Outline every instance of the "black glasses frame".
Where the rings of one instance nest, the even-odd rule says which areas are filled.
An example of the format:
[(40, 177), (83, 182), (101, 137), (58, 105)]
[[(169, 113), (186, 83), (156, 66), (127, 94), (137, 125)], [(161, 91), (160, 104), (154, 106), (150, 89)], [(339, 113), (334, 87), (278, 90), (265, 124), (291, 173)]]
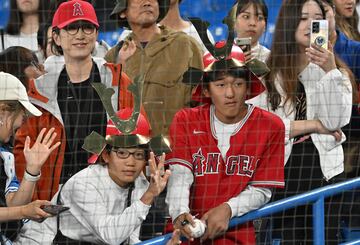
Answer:
[[(124, 148), (119, 148), (121, 149), (111, 149), (111, 151), (115, 152), (118, 158), (121, 159), (126, 159), (130, 157), (131, 154), (136, 160), (146, 160), (146, 151), (144, 150), (135, 150), (134, 152), (130, 152), (130, 151)], [(125, 156), (121, 156), (119, 151), (121, 151), (127, 155)], [(143, 153), (142, 155), (138, 155), (135, 153), (141, 153), (139, 152)]]
[(62, 28), (70, 35), (76, 35), (79, 31), (80, 27), (81, 28), (84, 34), (89, 35), (93, 34), (97, 29), (97, 28), (94, 24), (88, 23), (72, 23)]

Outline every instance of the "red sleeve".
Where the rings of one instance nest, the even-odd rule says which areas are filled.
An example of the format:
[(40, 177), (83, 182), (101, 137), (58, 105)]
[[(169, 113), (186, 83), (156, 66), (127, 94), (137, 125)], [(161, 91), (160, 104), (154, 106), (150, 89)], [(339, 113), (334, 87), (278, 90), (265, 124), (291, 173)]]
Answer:
[(187, 128), (188, 124), (188, 119), (185, 111), (181, 110), (175, 114), (174, 118), (170, 126), (170, 130), (169, 132), (172, 152), (167, 155), (166, 159), (166, 164), (169, 165), (175, 164), (179, 164), (188, 168), (193, 171), (191, 160), (191, 156), (189, 140), (189, 136)]
[(284, 146), (285, 139), (285, 127), (282, 121), (278, 117), (274, 117), (269, 119), (269, 123), (265, 124), (268, 126), (271, 125), (268, 131), (269, 137), (267, 137), (267, 143), (262, 157), (258, 163), (256, 170), (254, 175), (249, 183), (251, 185), (259, 187), (276, 188), (284, 188), (284, 161), (285, 145)]
[(59, 184), (61, 173), (63, 160), (66, 144), (65, 136), (62, 129), (63, 129), (62, 124), (48, 112), (40, 108), (39, 108), (43, 113), (43, 115), (39, 117), (30, 117), (16, 132), (15, 140), (13, 152), (15, 157), (15, 171), (20, 181), (22, 180), (26, 167), (26, 160), (23, 152), (26, 136), (30, 137), (31, 141), (30, 148), (32, 146), (42, 128), (51, 129), (49, 128), (54, 127), (57, 134), (54, 142), (62, 142), (60, 146), (52, 152), (44, 164), (41, 169), (41, 177), (39, 181), (37, 181), (33, 196), (33, 200), (41, 199), (42, 200), (51, 200), (52, 196), (57, 192)]
[[(26, 122), (17, 130), (15, 138), (15, 142), (14, 146), (13, 151), (14, 154), (16, 167), (15, 168), (16, 174), (20, 182), (21, 182), (22, 179), (26, 168), (26, 162), (25, 157), (23, 152), (25, 140), (28, 135), (32, 141), (37, 138), (39, 132), (38, 125), (38, 117), (29, 117)], [(33, 196), (33, 200), (39, 199), (38, 198), (37, 192), (35, 189), (35, 192)]]

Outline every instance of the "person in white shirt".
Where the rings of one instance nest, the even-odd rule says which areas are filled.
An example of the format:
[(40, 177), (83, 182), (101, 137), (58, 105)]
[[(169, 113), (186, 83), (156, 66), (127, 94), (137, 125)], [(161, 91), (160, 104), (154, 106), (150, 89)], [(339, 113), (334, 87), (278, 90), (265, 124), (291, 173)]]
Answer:
[[(170, 170), (164, 170), (165, 153), (161, 155), (158, 165), (150, 148), (151, 141), (150, 136), (150, 127), (148, 122), (142, 114), (135, 118), (133, 128), (127, 131), (132, 133), (125, 133), (123, 128), (119, 124), (125, 125), (126, 120), (133, 120), (132, 109), (124, 109), (111, 116), (107, 126), (105, 139), (94, 131), (86, 138), (83, 148), (94, 154), (88, 161), (96, 163), (79, 172), (69, 179), (55, 195), (52, 200), (52, 204), (60, 204), (71, 208), (56, 217), (49, 218), (42, 223), (32, 222), (25, 224), (15, 244), (50, 244), (54, 241), (59, 242), (67, 242), (82, 241), (86, 244), (132, 244), (140, 242), (139, 237), (140, 227), (148, 212), (154, 199), (165, 187), (170, 174)], [(143, 172), (147, 164), (150, 172), (150, 183)], [(91, 138), (95, 133), (99, 138)], [(100, 141), (104, 142), (101, 146), (97, 147)], [(126, 129), (130, 127), (128, 122)], [(125, 120), (118, 123), (120, 119)]]
[[(266, 86), (266, 91), (248, 102), (274, 113), (283, 119), (286, 131), (285, 158), (285, 188), (284, 192), (276, 191), (274, 195), (274, 201), (287, 197), (298, 194), (332, 183), (334, 178), (344, 172), (344, 153), (341, 144), (345, 139), (344, 135), (339, 129), (349, 123), (352, 109), (352, 87), (348, 74), (345, 69), (337, 68), (332, 46), (329, 41), (329, 50), (310, 43), (310, 26), (312, 20), (325, 19), (325, 12), (321, 3), (316, 0), (290, 0), (283, 3), (279, 14), (270, 55), (267, 62), (271, 71), (264, 79)], [(312, 233), (310, 206), (301, 206), (278, 215), (272, 227), (278, 231), (276, 235), (281, 236), (282, 244), (312, 244), (313, 240)], [(336, 224), (328, 221), (337, 217), (332, 213), (326, 216), (326, 244), (339, 244), (336, 240)], [(329, 212), (327, 201), (325, 211)], [(334, 208), (331, 212), (338, 212)]]
[(235, 31), (237, 35), (237, 38), (246, 38), (251, 37), (251, 57), (247, 56), (247, 59), (252, 58), (256, 58), (261, 61), (265, 62), (268, 57), (270, 53), (269, 49), (259, 43), (259, 40), (266, 28), (267, 21), (268, 15), (268, 9), (266, 3), (262, 0), (237, 0), (237, 5), (235, 25)]
[(26, 48), (36, 53), (39, 60), (42, 63), (44, 59), (44, 52), (41, 48), (38, 43), (38, 32), (40, 27), (40, 23), (45, 22), (47, 17), (48, 11), (48, 3), (44, 0), (11, 0), (11, 9), (10, 18), (4, 33), (2, 33), (0, 40), (0, 51), (4, 50), (12, 46), (21, 46)]

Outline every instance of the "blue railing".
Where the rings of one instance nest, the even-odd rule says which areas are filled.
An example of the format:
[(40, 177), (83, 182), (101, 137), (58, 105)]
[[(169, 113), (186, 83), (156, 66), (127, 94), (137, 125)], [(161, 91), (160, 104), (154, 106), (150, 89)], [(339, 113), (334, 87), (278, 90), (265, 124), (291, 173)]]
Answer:
[[(309, 203), (313, 203), (313, 236), (315, 245), (323, 245), (325, 237), (324, 230), (324, 199), (330, 196), (352, 189), (360, 188), (360, 177), (346, 181), (323, 187), (298, 195), (274, 202), (240, 217), (236, 217), (230, 220), (229, 224), (229, 228), (231, 228), (249, 221), (263, 217), (285, 210)], [(155, 244), (158, 245), (165, 244), (171, 238), (171, 234), (167, 234), (139, 243), (142, 245), (151, 245)], [(355, 241), (346, 244), (360, 244)]]

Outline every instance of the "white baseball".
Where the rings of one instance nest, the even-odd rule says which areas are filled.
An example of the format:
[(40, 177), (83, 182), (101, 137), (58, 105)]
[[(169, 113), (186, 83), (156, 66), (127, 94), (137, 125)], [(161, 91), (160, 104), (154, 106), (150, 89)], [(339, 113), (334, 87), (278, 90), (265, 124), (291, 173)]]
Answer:
[(189, 223), (189, 227), (192, 233), (192, 237), (197, 238), (201, 237), (205, 232), (206, 226), (206, 224), (202, 222), (202, 221), (198, 219), (194, 219), (195, 227), (194, 227), (190, 224)]

